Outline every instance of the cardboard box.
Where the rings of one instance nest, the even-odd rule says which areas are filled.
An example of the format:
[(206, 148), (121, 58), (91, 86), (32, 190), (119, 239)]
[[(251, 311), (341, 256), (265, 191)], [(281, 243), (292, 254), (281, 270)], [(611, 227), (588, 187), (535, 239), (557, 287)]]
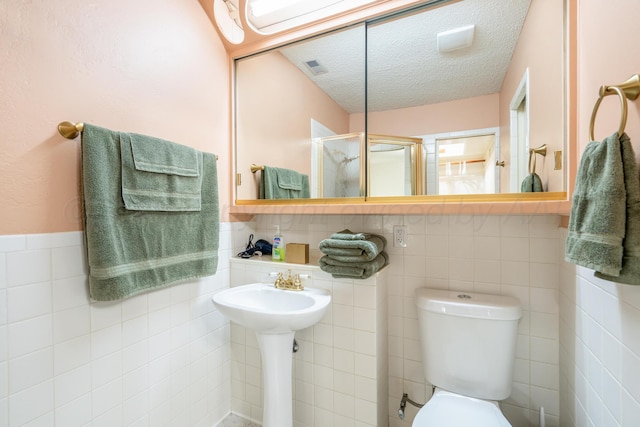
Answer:
[(285, 261), (289, 263), (304, 264), (309, 264), (309, 244), (295, 243), (287, 243), (285, 253)]

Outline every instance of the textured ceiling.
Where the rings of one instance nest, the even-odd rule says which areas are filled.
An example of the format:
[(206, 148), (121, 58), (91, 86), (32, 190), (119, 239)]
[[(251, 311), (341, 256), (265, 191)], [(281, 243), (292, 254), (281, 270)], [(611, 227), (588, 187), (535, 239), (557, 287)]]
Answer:
[[(531, 0), (464, 0), (371, 25), (367, 37), (368, 111), (381, 111), (491, 94), (499, 92), (530, 4)], [(349, 113), (364, 112), (365, 40), (364, 26), (358, 26), (322, 37), (282, 48), (281, 52)], [(475, 35), (472, 47), (446, 53), (438, 53), (436, 41), (436, 33), (471, 24), (475, 24)], [(303, 63), (310, 60), (316, 60), (327, 69), (327, 73), (314, 76)]]

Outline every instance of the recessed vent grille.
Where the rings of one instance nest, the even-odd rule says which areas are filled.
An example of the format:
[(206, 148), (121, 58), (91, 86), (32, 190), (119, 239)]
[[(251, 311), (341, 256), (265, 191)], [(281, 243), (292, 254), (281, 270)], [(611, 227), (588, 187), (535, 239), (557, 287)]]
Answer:
[(316, 60), (308, 60), (310, 61), (305, 61), (304, 64), (306, 65), (313, 75), (318, 75), (323, 74), (328, 72), (328, 70)]

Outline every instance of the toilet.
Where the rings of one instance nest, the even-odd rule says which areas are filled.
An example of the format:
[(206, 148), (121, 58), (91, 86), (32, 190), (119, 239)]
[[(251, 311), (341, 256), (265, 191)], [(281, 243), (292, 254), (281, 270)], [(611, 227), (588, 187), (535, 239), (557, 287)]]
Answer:
[(435, 388), (430, 400), (420, 409), (411, 427), (509, 427), (509, 423), (499, 408), (498, 402), (510, 396), (516, 344), (518, 322), (522, 315), (522, 309), (518, 299), (512, 297), (421, 288), (415, 292), (425, 379)]

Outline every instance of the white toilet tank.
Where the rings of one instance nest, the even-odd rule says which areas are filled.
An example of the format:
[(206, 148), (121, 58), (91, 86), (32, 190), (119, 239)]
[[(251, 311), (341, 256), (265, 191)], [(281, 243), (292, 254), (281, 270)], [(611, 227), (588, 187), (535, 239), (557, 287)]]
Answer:
[(419, 327), (425, 378), (434, 386), (467, 396), (490, 400), (504, 400), (510, 395), (516, 344), (518, 320), (522, 317), (522, 310), (518, 299), (512, 297), (420, 288), (416, 292), (416, 303), (418, 310)]

